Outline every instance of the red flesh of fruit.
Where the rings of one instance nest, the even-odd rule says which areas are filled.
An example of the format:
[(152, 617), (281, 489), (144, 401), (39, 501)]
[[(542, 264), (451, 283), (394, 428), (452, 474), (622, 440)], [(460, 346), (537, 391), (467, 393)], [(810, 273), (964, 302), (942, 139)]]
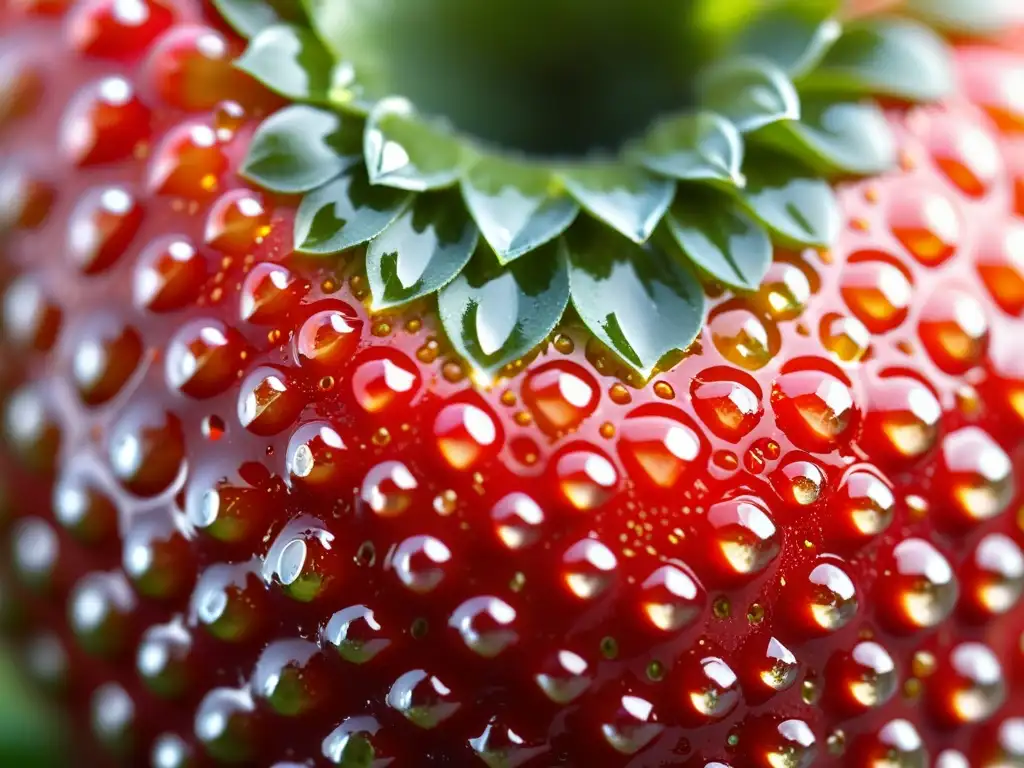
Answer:
[(0, 243), (4, 285), (0, 386), (6, 401), (4, 601), (35, 673), (52, 682), (93, 731), (142, 765), (152, 750), (260, 763), (327, 764), (367, 737), (380, 765), (922, 766), (921, 743), (942, 767), (1019, 765), (1024, 759), (1024, 630), (1021, 507), (1024, 467), (1024, 107), (1010, 86), (1024, 75), (1024, 56), (992, 47), (957, 50), (961, 95), (940, 106), (891, 115), (903, 153), (899, 172), (840, 188), (847, 226), (831, 252), (781, 253), (757, 296), (718, 299), (693, 354), (643, 388), (620, 383), (615, 361), (581, 333), (565, 328), (520, 374), (489, 391), (474, 387), (425, 306), (369, 317), (366, 284), (339, 259), (303, 260), (289, 253), (291, 205), (248, 188), (235, 174), (255, 122), (278, 104), (229, 66), (241, 44), (196, 0), (7, 0), (0, 12), (4, 42), (0, 225), (14, 228)]

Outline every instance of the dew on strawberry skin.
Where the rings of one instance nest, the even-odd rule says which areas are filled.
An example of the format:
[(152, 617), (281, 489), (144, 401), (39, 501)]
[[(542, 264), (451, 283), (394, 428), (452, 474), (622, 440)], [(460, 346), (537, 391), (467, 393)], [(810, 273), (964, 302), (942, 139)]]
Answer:
[(22, 275), (8, 285), (3, 298), (3, 335), (4, 339), (20, 347), (33, 348), (40, 351), (46, 351), (53, 347), (58, 337), (62, 323), (62, 312), (59, 306), (48, 294), (36, 279), (30, 275)]
[(202, 468), (192, 473), (185, 491), (185, 516), (200, 534), (221, 542), (236, 543), (251, 541), (265, 533), (266, 524), (272, 513), (274, 499), (262, 486), (270, 476), (261, 464), (246, 462), (231, 472), (221, 474), (215, 466)]
[(234, 565), (214, 564), (201, 573), (190, 598), (189, 607), (189, 625), (202, 628), (213, 637), (228, 643), (240, 643), (252, 639), (262, 631), (266, 616), (266, 590), (254, 566), (248, 563)]
[(854, 746), (849, 764), (857, 768), (872, 768), (876, 766), (892, 766), (892, 768), (928, 768), (928, 753), (918, 730), (909, 720), (898, 718), (885, 723), (876, 732), (862, 736)]
[(793, 595), (791, 609), (796, 625), (812, 636), (835, 632), (847, 625), (856, 615), (859, 608), (857, 590), (841, 560), (833, 556), (824, 555), (819, 557), (807, 575), (805, 583), (798, 582), (790, 588)]
[(409, 358), (400, 352), (385, 348), (369, 351), (354, 362), (351, 377), (351, 385), (356, 403), (368, 414), (384, 415), (405, 410), (413, 400), (421, 386), (421, 377), (416, 367)]
[[(304, 321), (294, 337), (295, 354), (300, 366), (316, 373), (334, 373), (342, 371), (349, 365), (360, 339), (363, 324), (353, 308), (340, 302), (333, 308), (316, 312)], [(362, 373), (363, 384), (357, 391), (357, 399), (366, 407), (363, 399), (359, 397), (360, 391), (372, 387), (370, 381), (375, 378), (368, 369)], [(365, 402), (369, 402), (382, 395), (370, 395)], [(402, 392), (412, 390), (411, 383)], [(415, 380), (415, 373), (408, 373)], [(387, 406), (381, 405), (379, 409)]]
[(753, 378), (727, 366), (717, 366), (703, 370), (691, 383), (690, 392), (693, 405), (703, 424), (719, 436), (731, 442), (737, 442), (751, 432), (759, 423), (763, 415), (762, 391)]
[(894, 547), (891, 556), (892, 561), (879, 585), (880, 596), (888, 607), (880, 616), (897, 631), (908, 633), (937, 626), (948, 617), (956, 605), (959, 595), (958, 580), (948, 560), (929, 542), (919, 538), (905, 538)]
[(927, 454), (937, 442), (941, 427), (942, 409), (933, 392), (917, 379), (910, 376), (894, 375), (875, 382), (868, 391), (868, 406), (859, 442), (873, 460), (880, 464), (902, 467)]
[(687, 569), (674, 565), (663, 565), (650, 574), (641, 584), (639, 600), (642, 616), (650, 626), (661, 632), (674, 633), (695, 622), (703, 612), (707, 599), (704, 589), (695, 576)]
[(1024, 222), (1018, 218), (986, 230), (979, 235), (979, 241), (975, 248), (975, 267), (991, 297), (1004, 312), (1017, 316), (1024, 314)]
[(910, 278), (887, 255), (878, 253), (857, 253), (850, 257), (849, 262), (841, 277), (840, 293), (847, 306), (853, 314), (870, 332), (878, 334), (893, 330), (904, 322), (907, 316), (913, 290)]
[(943, 510), (947, 523), (956, 528), (970, 527), (999, 515), (1008, 508), (1014, 493), (1011, 461), (1001, 447), (981, 428), (969, 426), (946, 435), (941, 445), (941, 488), (944, 498)]
[(707, 330), (716, 349), (725, 360), (746, 370), (755, 371), (764, 367), (777, 354), (779, 346), (778, 331), (775, 326), (767, 324), (746, 308), (738, 307), (712, 314), (708, 321)]
[(332, 694), (325, 684), (326, 660), (316, 643), (306, 640), (295, 638), (273, 641), (262, 651), (253, 671), (251, 685), (255, 698), (268, 706), (277, 714), (285, 717), (296, 718), (307, 715), (325, 706)]
[(967, 563), (962, 568), (963, 600), (962, 605), (966, 611), (979, 619), (984, 620), (1008, 613), (1018, 602), (1024, 589), (1024, 554), (1014, 540), (1001, 533), (991, 533), (979, 541)]
[(979, 301), (969, 293), (956, 289), (946, 289), (930, 298), (923, 307), (918, 327), (918, 334), (927, 353), (939, 368), (950, 374), (963, 374), (980, 363), (987, 349), (989, 332), (988, 321)]
[(592, 512), (608, 502), (616, 492), (619, 482), (619, 475), (613, 464), (603, 453), (584, 444), (577, 444), (566, 449), (552, 463), (553, 480), (559, 497), (570, 509), (579, 512)]
[(952, 257), (960, 243), (962, 226), (961, 215), (949, 198), (940, 193), (914, 186), (893, 197), (888, 214), (888, 223), (893, 234), (915, 259), (926, 266), (933, 267), (940, 265)]
[(259, 740), (258, 718), (255, 713), (256, 707), (252, 695), (247, 688), (236, 689), (223, 687), (211, 689), (203, 698), (196, 711), (193, 728), (195, 735), (205, 752), (217, 761), (242, 762), (252, 759), (256, 753)]
[(30, 162), (11, 160), (5, 160), (0, 166), (0, 231), (31, 231), (39, 228), (45, 223), (53, 207), (57, 197), (57, 192), (50, 180)]
[(774, 561), (781, 549), (781, 533), (777, 528), (768, 509), (760, 499), (752, 496), (742, 496), (711, 505), (706, 517), (710, 527), (708, 542), (710, 549), (706, 561), (716, 581), (734, 584), (744, 582), (765, 569)]
[(755, 297), (755, 302), (764, 314), (777, 321), (794, 320), (802, 314), (812, 296), (812, 287), (806, 273), (797, 265), (787, 261), (775, 260), (764, 277)]
[(767, 719), (753, 723), (740, 742), (750, 766), (758, 768), (808, 768), (815, 763), (818, 755), (818, 746), (816, 737), (813, 731), (805, 721), (797, 719), (776, 720)]
[(116, 683), (105, 683), (94, 691), (90, 702), (92, 730), (98, 741), (115, 754), (124, 754), (129, 751), (135, 726), (136, 705), (123, 687)]
[(388, 565), (399, 582), (412, 593), (422, 595), (429, 593), (438, 588), (451, 568), (453, 555), (448, 546), (438, 538), (428, 535), (416, 535), (401, 541), (390, 554)]
[(615, 580), (618, 561), (613, 552), (603, 543), (595, 539), (585, 538), (569, 546), (564, 552), (561, 558), (562, 565), (561, 578), (565, 587), (572, 596), (581, 601), (590, 601), (600, 596), (612, 586)]
[(196, 299), (207, 276), (207, 266), (205, 260), (190, 241), (184, 237), (172, 235), (156, 239), (146, 246), (136, 261), (133, 283), (133, 295), (136, 306), (154, 313), (164, 313), (182, 309)]
[(559, 361), (538, 367), (525, 377), (520, 391), (524, 402), (541, 428), (546, 432), (553, 435), (576, 429), (598, 407), (599, 397), (597, 385), (593, 377), (577, 364), (567, 361)]
[(261, 263), (252, 268), (244, 279), (241, 287), (239, 315), (241, 320), (258, 325), (270, 325), (283, 319), (287, 314), (298, 306), (308, 287), (289, 270), (279, 264)]
[(499, 597), (493, 596), (478, 596), (465, 601), (454, 610), (449, 619), (449, 626), (457, 631), (466, 647), (480, 656), (486, 658), (495, 658), (518, 641), (519, 637), (515, 627), (517, 614), (513, 607)]
[(109, 76), (90, 84), (80, 91), (70, 103), (62, 119), (59, 144), (66, 159), (79, 166), (97, 165), (131, 157), (139, 146), (151, 137), (151, 113), (134, 92), (132, 84), (121, 76)]
[(345, 766), (349, 764), (364, 765), (368, 768), (384, 768), (394, 761), (382, 748), (383, 739), (377, 736), (382, 727), (380, 722), (374, 717), (369, 715), (355, 715), (344, 719), (322, 742), (321, 751), (324, 758), (332, 765)]
[(79, 329), (72, 365), (72, 377), (81, 400), (86, 404), (92, 406), (103, 404), (121, 393), (139, 365), (143, 355), (143, 341), (138, 331), (134, 327), (126, 326), (113, 316), (105, 315), (86, 321), (86, 326)]
[(659, 411), (633, 411), (621, 422), (616, 445), (620, 459), (630, 475), (654, 490), (670, 491), (679, 487), (687, 480), (692, 480), (704, 473), (707, 462), (707, 447), (689, 418), (680, 412)]
[(737, 675), (723, 659), (711, 655), (684, 665), (679, 674), (678, 684), (685, 718), (693, 724), (697, 725), (724, 718), (737, 706), (740, 698), (739, 682)]
[(419, 484), (416, 478), (404, 463), (397, 461), (386, 461), (371, 468), (363, 480), (358, 498), (375, 514), (385, 518), (395, 517), (404, 513), (411, 506)]
[(81, 457), (63, 468), (53, 490), (51, 505), (55, 520), (81, 543), (94, 546), (112, 541), (117, 532), (117, 509), (110, 493), (109, 485), (99, 469), (85, 457)]
[(771, 399), (777, 425), (798, 447), (809, 451), (826, 452), (846, 444), (859, 421), (859, 411), (849, 387), (836, 376), (813, 367), (802, 370), (796, 370), (780, 375), (773, 384)]
[(260, 194), (244, 189), (234, 189), (223, 194), (210, 205), (203, 232), (203, 239), (205, 244), (227, 255), (239, 257), (249, 254), (261, 243), (271, 230), (270, 212)]
[(437, 677), (421, 669), (415, 669), (403, 674), (395, 680), (387, 694), (386, 701), (388, 705), (418, 727), (424, 729), (435, 728), (454, 715), (462, 705), (454, 696), (452, 691)]
[(552, 654), (544, 661), (539, 672), (533, 677), (539, 687), (552, 702), (565, 705), (580, 697), (590, 686), (593, 681), (593, 672), (585, 659), (573, 651), (563, 649)]
[(748, 663), (743, 665), (741, 672), (746, 671), (744, 686), (745, 694), (759, 700), (768, 698), (793, 686), (798, 679), (800, 666), (797, 658), (792, 651), (775, 637), (771, 637), (750, 650), (757, 655), (752, 655)]
[(143, 402), (125, 412), (112, 429), (108, 443), (109, 462), (115, 476), (127, 490), (141, 497), (155, 496), (167, 490), (180, 474), (185, 462), (185, 441), (181, 423), (177, 415), (150, 407)]
[(93, 275), (106, 271), (121, 257), (136, 234), (143, 220), (142, 207), (128, 189), (120, 186), (98, 187), (87, 191), (81, 197), (69, 217), (67, 233), (66, 256), (69, 261), (86, 275)]
[[(469, 745), (485, 765), (521, 765), (549, 752), (548, 746), (536, 740), (526, 738), (505, 724), (497, 717), (492, 717), (482, 732), (477, 736), (468, 740)], [(379, 768), (376, 763), (370, 768)]]
[(286, 524), (271, 545), (263, 564), (262, 572), (265, 583), (279, 585), (284, 593), (301, 604), (321, 600), (337, 587), (342, 578), (341, 555), (333, 534), (315, 518), (301, 516)]
[(633, 755), (641, 751), (664, 731), (664, 726), (659, 722), (653, 705), (644, 698), (633, 695), (627, 695), (620, 698), (612, 717), (600, 725), (601, 732), (605, 740), (614, 750), (624, 755)]
[(315, 421), (303, 424), (293, 432), (289, 440), (286, 456), (288, 476), (293, 486), (328, 495), (337, 493), (348, 474), (349, 451), (343, 439), (331, 424), (325, 421)]
[(539, 505), (527, 494), (520, 492), (512, 492), (498, 501), (491, 510), (490, 514), (497, 539), (510, 550), (517, 550), (529, 547), (537, 543), (542, 536), (545, 514)]
[(239, 392), (237, 410), (240, 424), (251, 433), (262, 436), (275, 435), (294, 423), (305, 404), (303, 397), (284, 370), (273, 366), (260, 366), (252, 371), (243, 379)]
[(433, 433), (439, 453), (448, 466), (458, 471), (466, 471), (475, 469), (494, 458), (504, 440), (494, 416), (478, 405), (468, 402), (453, 402), (444, 406), (434, 420)]
[(393, 642), (376, 616), (373, 610), (364, 605), (353, 605), (335, 612), (330, 618), (322, 632), (322, 645), (337, 653), (345, 662), (358, 665), (368, 663), (391, 646)]
[(855, 317), (833, 313), (829, 313), (821, 321), (820, 335), (823, 346), (839, 361), (846, 363), (855, 363), (861, 360), (867, 353), (870, 347), (870, 333), (863, 323)]
[(115, 658), (125, 649), (132, 612), (136, 609), (137, 600), (131, 588), (121, 573), (94, 572), (86, 575), (75, 584), (68, 599), (68, 624), (80, 648), (90, 655), (102, 658)]
[(165, 600), (177, 597), (190, 588), (195, 572), (194, 554), (188, 542), (169, 515), (160, 509), (138, 517), (124, 537), (122, 545), (122, 568), (139, 594), (144, 597)]
[(66, 35), (72, 47), (84, 55), (108, 59), (125, 59), (143, 52), (159, 34), (171, 26), (175, 17), (173, 6), (162, 0), (87, 0), (76, 4), (68, 15), (66, 26)]
[(827, 664), (827, 693), (829, 704), (852, 714), (857, 714), (882, 707), (895, 695), (899, 682), (897, 667), (888, 651), (880, 643), (865, 640), (858, 643), (848, 652), (837, 653)]
[(165, 135), (154, 150), (149, 162), (147, 178), (147, 189), (152, 193), (194, 202), (204, 201), (217, 191), (228, 165), (228, 159), (212, 128), (201, 122), (181, 124)]
[(948, 725), (952, 726), (981, 722), (988, 719), (1003, 703), (1006, 697), (1006, 681), (998, 658), (985, 644), (973, 642), (964, 642), (952, 649), (946, 662), (946, 668), (930, 680), (928, 702), (931, 711)]
[(895, 514), (896, 502), (891, 483), (870, 466), (859, 466), (850, 470), (841, 481), (830, 508), (836, 513), (829, 520), (830, 533), (835, 539), (855, 549), (885, 532), (892, 523)]
[(192, 637), (180, 619), (176, 618), (167, 623), (150, 626), (141, 636), (135, 658), (136, 671), (148, 690), (163, 698), (173, 699), (182, 696), (189, 687), (199, 681), (194, 679), (194, 662), (190, 661), (193, 644)]

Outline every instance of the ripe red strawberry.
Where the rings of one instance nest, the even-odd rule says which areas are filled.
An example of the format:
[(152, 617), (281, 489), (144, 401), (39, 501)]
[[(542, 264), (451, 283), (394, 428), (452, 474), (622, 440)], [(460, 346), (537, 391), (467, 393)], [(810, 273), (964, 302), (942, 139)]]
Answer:
[[(2, 468), (3, 616), (35, 675), (102, 747), (82, 749), (75, 764), (342, 766), (659, 766), (804, 768), (808, 766), (1024, 766), (1024, 506), (1024, 49), (1012, 43), (963, 42), (955, 50), (955, 92), (935, 105), (908, 107), (901, 92), (886, 117), (895, 137), (899, 169), (838, 185), (838, 236), (828, 249), (777, 246), (754, 291), (729, 292), (691, 239), (718, 209), (689, 226), (685, 207), (668, 217), (710, 296), (697, 340), (666, 343), (647, 323), (689, 323), (678, 300), (659, 293), (632, 318), (617, 305), (620, 336), (593, 322), (583, 293), (544, 342), (497, 366), (486, 347), (502, 312), (464, 338), (431, 296), (445, 281), (413, 297), (396, 261), (382, 295), (363, 266), (388, 247), (430, 271), (431, 248), (457, 248), (474, 224), (422, 213), (448, 192), (419, 195), (403, 236), (393, 189), (364, 188), (359, 211), (391, 216), (342, 257), (315, 256), (317, 232), (334, 238), (343, 224), (296, 222), (298, 197), (261, 190), (238, 173), (273, 187), (257, 126), (284, 103), (233, 65), (246, 44), (201, 0), (6, 0), (0, 9), (0, 253), (4, 288), (0, 372), (5, 418)], [(628, 241), (582, 218), (566, 236), (579, 282), (581, 251), (599, 257)], [(509, 269), (465, 306), (467, 323), (525, 283)], [(227, 14), (274, 13), (263, 0), (224, 2)], [(341, 156), (325, 152), (305, 169), (314, 175)], [(589, 213), (622, 231), (617, 208)], [(468, 271), (497, 246), (488, 231)], [(780, 224), (753, 199), (749, 206), (774, 231)], [(607, 301), (639, 284), (617, 277)], [(325, 114), (302, 106), (302, 131)], [(298, 227), (306, 227), (305, 254), (292, 246)]]

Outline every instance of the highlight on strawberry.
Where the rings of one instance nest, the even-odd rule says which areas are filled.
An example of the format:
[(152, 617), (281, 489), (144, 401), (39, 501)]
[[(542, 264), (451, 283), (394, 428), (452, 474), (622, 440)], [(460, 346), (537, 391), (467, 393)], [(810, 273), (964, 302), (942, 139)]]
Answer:
[(1008, 768), (1024, 765), (1024, 63), (1024, 5), (1001, 0), (0, 0), (0, 547), (0, 627), (21, 668), (70, 722), (68, 766), (602, 768)]

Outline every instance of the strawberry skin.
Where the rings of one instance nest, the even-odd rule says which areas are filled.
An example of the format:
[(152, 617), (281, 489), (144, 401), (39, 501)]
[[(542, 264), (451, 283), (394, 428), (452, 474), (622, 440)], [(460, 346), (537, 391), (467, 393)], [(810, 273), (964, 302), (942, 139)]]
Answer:
[(255, 123), (279, 103), (230, 65), (242, 46), (199, 0), (6, 0), (0, 11), (0, 256), (4, 289), (0, 381), (4, 402), (2, 611), (32, 673), (48, 686), (100, 745), (94, 764), (427, 766), (1011, 766), (1024, 764), (1022, 497), (1024, 460), (1024, 110), (1018, 96), (1024, 56), (995, 46), (958, 49), (959, 94), (941, 105), (891, 114), (902, 152), (897, 173), (840, 187), (846, 226), (829, 252), (780, 253), (756, 295), (716, 297), (700, 339), (677, 366), (642, 385), (571, 322), (515, 376), (490, 387), (476, 381), (446, 342), (429, 303), (371, 316), (359, 257), (298, 258), (290, 252), (293, 203), (249, 188), (235, 175)]

